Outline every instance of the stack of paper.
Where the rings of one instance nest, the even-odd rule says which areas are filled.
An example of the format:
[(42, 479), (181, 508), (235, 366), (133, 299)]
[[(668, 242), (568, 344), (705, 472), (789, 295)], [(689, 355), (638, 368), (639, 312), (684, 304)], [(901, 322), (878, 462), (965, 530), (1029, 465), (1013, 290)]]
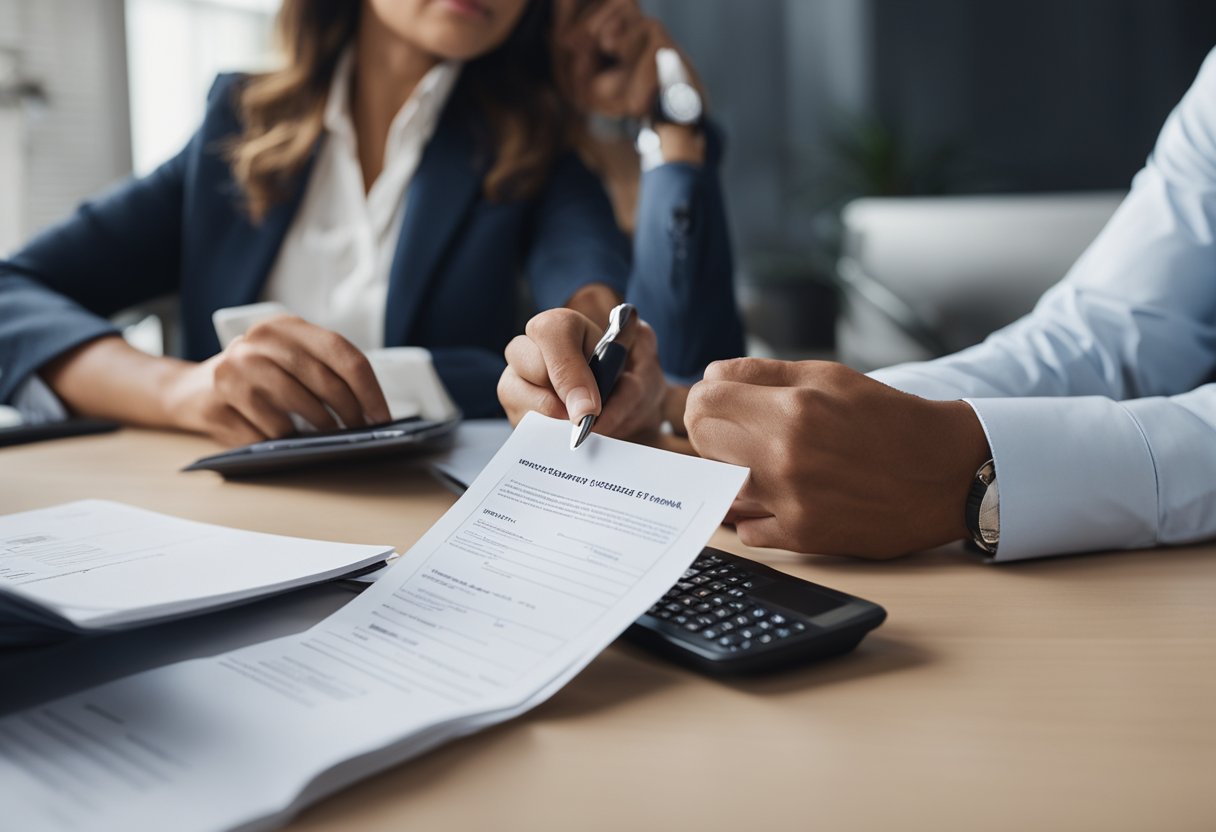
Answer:
[(0, 517), (0, 645), (27, 643), (67, 633), (129, 628), (208, 611), (341, 576), (385, 560), (393, 551), (391, 546), (352, 545), (265, 534), (188, 521), (108, 501), (90, 500)]
[(337, 613), (305, 632), (209, 658), (165, 666), (0, 719), (0, 789), (5, 795), (5, 823), (16, 829), (48, 828), (216, 830), (270, 828), (321, 796), (449, 740), (519, 715), (555, 693), (678, 579), (713, 533), (745, 478), (747, 470), (593, 436), (577, 451), (569, 450), (569, 425), (532, 414), (523, 423), (455, 506), (373, 586)]

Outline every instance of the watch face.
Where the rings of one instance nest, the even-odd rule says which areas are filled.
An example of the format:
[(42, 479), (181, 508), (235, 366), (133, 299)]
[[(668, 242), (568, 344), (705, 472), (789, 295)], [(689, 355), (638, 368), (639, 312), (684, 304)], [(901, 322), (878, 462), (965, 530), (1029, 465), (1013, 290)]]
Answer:
[(701, 117), (702, 109), (701, 96), (691, 84), (684, 82), (678, 82), (663, 89), (661, 97), (661, 106), (665, 119), (677, 124), (690, 124), (697, 121)]

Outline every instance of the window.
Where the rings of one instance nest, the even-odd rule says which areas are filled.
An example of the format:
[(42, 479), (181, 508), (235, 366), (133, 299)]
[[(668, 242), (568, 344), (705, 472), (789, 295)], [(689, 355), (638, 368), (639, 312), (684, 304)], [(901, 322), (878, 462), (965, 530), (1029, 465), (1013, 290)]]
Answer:
[(197, 128), (203, 116), (206, 94), (217, 73), (228, 71), (258, 71), (272, 63), (271, 31), (278, 0), (126, 0), (126, 14), (133, 164), (136, 174), (145, 174), (178, 152)]

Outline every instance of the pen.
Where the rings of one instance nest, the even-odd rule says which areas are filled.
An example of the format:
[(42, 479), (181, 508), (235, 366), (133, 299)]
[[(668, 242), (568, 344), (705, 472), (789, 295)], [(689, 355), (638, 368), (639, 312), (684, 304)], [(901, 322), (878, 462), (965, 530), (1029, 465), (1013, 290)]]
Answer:
[[(622, 303), (614, 308), (609, 315), (609, 326), (591, 354), (588, 364), (595, 378), (601, 401), (601, 409), (614, 388), (628, 358), (628, 349), (618, 340), (636, 316), (636, 309), (632, 304)], [(578, 449), (591, 431), (596, 419), (595, 414), (588, 414), (572, 429), (571, 450)]]

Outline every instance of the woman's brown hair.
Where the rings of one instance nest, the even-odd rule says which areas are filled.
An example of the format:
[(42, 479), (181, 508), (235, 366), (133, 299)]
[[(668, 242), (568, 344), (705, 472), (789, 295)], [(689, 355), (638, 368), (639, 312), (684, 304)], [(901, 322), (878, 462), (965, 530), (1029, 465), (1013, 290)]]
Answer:
[[(287, 61), (282, 68), (250, 78), (238, 91), (238, 109), (244, 130), (226, 150), (250, 217), (259, 222), (274, 204), (287, 198), (300, 171), (305, 167), (323, 130), (323, 115), (332, 76), (344, 49), (355, 39), (363, 3), (358, 0), (284, 0), (277, 17), (277, 34)], [(548, 38), (551, 21), (551, 0), (531, 0), (520, 21), (502, 46), (465, 64), (455, 96), (467, 96), (477, 118), (485, 151), (492, 162), (482, 184), (487, 197), (495, 200), (531, 196), (541, 187), (563, 142), (565, 113), (552, 77)]]

